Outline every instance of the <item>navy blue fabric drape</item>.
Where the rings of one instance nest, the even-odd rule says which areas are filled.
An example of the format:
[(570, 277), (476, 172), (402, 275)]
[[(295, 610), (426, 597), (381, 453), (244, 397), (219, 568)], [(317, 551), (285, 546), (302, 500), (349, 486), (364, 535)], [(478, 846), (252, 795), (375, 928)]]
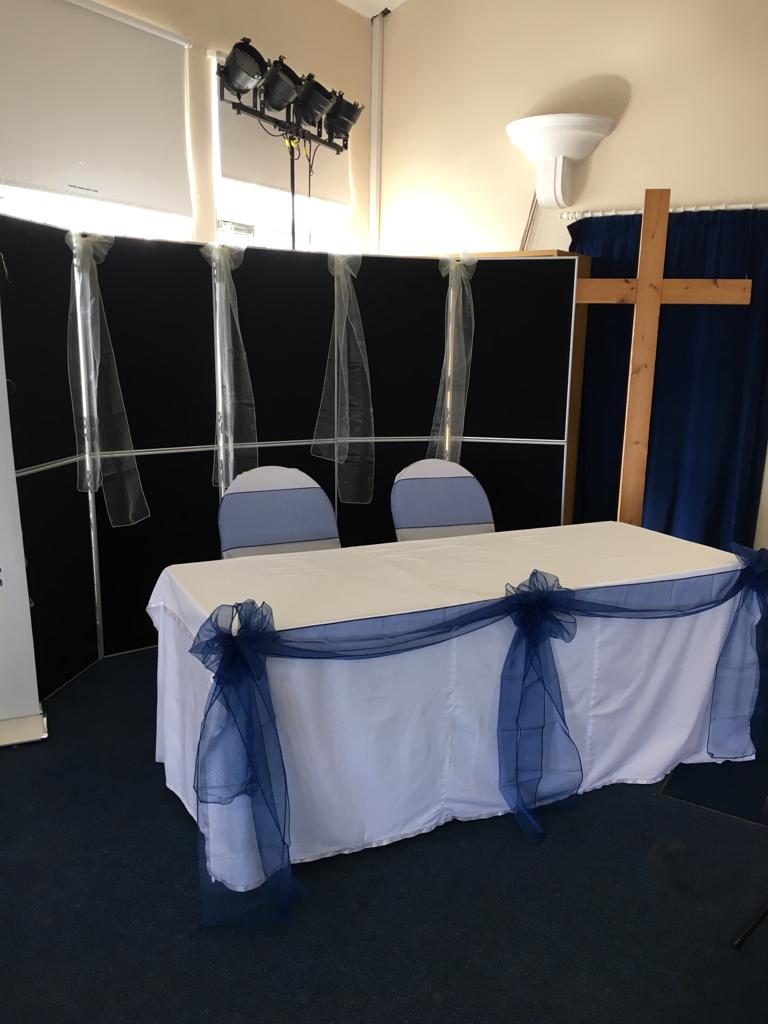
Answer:
[(267, 658), (358, 660), (385, 657), (439, 644), (509, 618), (516, 626), (501, 670), (497, 730), (500, 790), (529, 840), (539, 841), (544, 833), (532, 813), (535, 806), (560, 800), (579, 791), (583, 779), (580, 755), (568, 729), (552, 643), (573, 641), (579, 618), (661, 619), (699, 614), (737, 598), (731, 622), (714, 672), (708, 745), (711, 757), (740, 759), (754, 753), (749, 734), (759, 675), (753, 629), (768, 609), (768, 551), (738, 550), (744, 569), (693, 577), (572, 591), (561, 587), (556, 577), (536, 570), (519, 586), (507, 585), (505, 597), (477, 603), (282, 631), (276, 629), (270, 607), (252, 600), (218, 607), (202, 625), (190, 650), (214, 675), (201, 729), (195, 778), (200, 832), (208, 833), (208, 808), (240, 801), (251, 817), (252, 841), (241, 845), (247, 860), (257, 850), (264, 881), (254, 888), (230, 889), (209, 872), (205, 840), (200, 842), (201, 919), (204, 924), (243, 923), (261, 919), (264, 913), (285, 915), (298, 894), (291, 872), (289, 795), (268, 671)]
[[(713, 211), (670, 215), (665, 277), (753, 278), (751, 306), (664, 306), (661, 315), (643, 519), (643, 526), (687, 539), (729, 549), (733, 542), (749, 545), (753, 542), (768, 433), (768, 211)], [(589, 314), (575, 515), (577, 521), (613, 519), (616, 513), (632, 314), (631, 307), (593, 306)], [(640, 216), (586, 218), (571, 225), (571, 250), (592, 256), (592, 274), (596, 277), (634, 277), (636, 270), (640, 228)]]

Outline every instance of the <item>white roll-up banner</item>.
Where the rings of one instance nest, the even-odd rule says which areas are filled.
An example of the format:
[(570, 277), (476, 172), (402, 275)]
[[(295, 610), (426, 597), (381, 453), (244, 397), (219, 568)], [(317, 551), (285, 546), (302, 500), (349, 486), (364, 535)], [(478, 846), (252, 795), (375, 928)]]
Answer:
[(0, 472), (0, 746), (45, 737), (45, 722), (40, 712), (34, 654), (31, 619), (11, 437), (8, 393), (2, 339), (2, 326), (0, 321)]

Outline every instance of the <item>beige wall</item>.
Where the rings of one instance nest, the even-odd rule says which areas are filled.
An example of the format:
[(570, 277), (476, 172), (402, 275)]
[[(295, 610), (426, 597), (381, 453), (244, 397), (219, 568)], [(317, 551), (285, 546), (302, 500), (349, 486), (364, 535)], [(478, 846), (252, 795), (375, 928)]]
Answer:
[[(243, 35), (251, 36), (254, 44), (267, 58), (283, 54), (289, 64), (301, 73), (314, 72), (320, 81), (367, 106), (370, 94), (371, 34), (369, 21), (333, 0), (293, 0), (268, 4), (244, 0), (123, 0), (110, 5), (190, 38), (194, 43), (188, 54), (189, 114), (192, 173), (197, 239), (212, 240), (214, 228), (210, 135), (210, 89), (206, 53), (210, 49), (226, 51)], [(369, 152), (369, 116), (365, 112), (350, 140), (355, 229), (366, 238), (367, 221)]]
[[(639, 208), (645, 186), (671, 186), (674, 204), (768, 201), (768, 133), (765, 129), (765, 103), (768, 96), (768, 1), (756, 0), (646, 0), (641, 4), (618, 0), (544, 0), (409, 0), (386, 19), (382, 247), (391, 252), (518, 249), (533, 190), (534, 170), (508, 142), (504, 129), (508, 120), (536, 113), (571, 111), (620, 115), (618, 126), (581, 171), (576, 207), (590, 209)], [(542, 215), (533, 240), (535, 247), (567, 246), (569, 235), (556, 211)]]
[[(537, 113), (588, 112), (618, 117), (618, 126), (577, 174), (576, 209), (638, 209), (645, 187), (672, 187), (672, 205), (768, 202), (768, 136), (765, 107), (768, 90), (768, 0), (588, 0), (409, 0), (386, 20), (382, 217), (382, 250), (393, 252), (499, 251), (518, 249), (534, 187), (534, 170), (508, 141), (504, 129), (508, 120)], [(555, 210), (541, 212), (529, 248), (568, 247), (567, 225)], [(755, 543), (768, 545), (768, 476), (766, 472)]]

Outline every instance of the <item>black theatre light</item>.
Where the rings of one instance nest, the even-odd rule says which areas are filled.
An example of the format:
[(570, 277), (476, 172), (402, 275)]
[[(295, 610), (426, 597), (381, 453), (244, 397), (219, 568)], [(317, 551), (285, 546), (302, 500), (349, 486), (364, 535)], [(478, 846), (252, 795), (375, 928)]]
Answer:
[(357, 121), (364, 107), (343, 97), (343, 93), (339, 92), (326, 117), (325, 125), (328, 136), (332, 141), (335, 137), (347, 139), (351, 129)]
[(241, 41), (235, 44), (227, 57), (221, 73), (221, 77), (226, 90), (240, 97), (244, 93), (251, 91), (260, 84), (267, 70), (268, 65), (265, 59), (250, 43), (250, 38), (244, 37)]
[(304, 82), (298, 97), (298, 103), (302, 121), (315, 127), (334, 102), (335, 93), (327, 89), (315, 79), (312, 73), (305, 76)]
[(284, 62), (284, 58), (281, 56), (276, 60), (272, 62), (264, 79), (263, 94), (265, 103), (267, 108), (276, 111), (284, 110), (291, 103), (296, 100), (301, 84), (301, 78)]

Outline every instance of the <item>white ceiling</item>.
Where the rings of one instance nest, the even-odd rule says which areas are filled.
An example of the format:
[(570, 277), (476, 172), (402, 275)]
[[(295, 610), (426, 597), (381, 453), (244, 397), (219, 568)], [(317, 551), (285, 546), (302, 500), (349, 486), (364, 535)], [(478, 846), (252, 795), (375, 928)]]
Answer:
[(365, 16), (371, 18), (377, 15), (386, 8), (392, 11), (403, 4), (406, 0), (339, 0), (337, 1)]

